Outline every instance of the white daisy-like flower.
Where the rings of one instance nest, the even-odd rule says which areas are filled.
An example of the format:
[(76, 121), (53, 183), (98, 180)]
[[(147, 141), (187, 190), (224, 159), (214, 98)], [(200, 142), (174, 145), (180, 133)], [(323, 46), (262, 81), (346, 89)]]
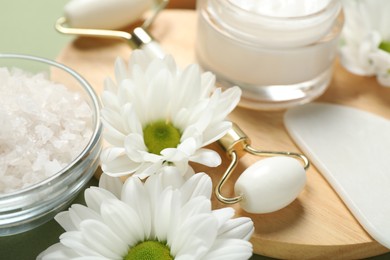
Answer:
[(371, 76), (376, 75), (379, 83), (385, 86), (390, 86), (390, 1), (386, 0), (343, 0), (344, 11), (345, 15), (345, 23), (342, 35), (342, 45), (340, 46), (341, 62), (346, 69), (355, 74), (366, 76)]
[(233, 218), (234, 212), (233, 208), (225, 208), (217, 210), (211, 210), (210, 196), (212, 187), (210, 178), (205, 174), (199, 173), (194, 175), (179, 188), (174, 188), (170, 185), (166, 186), (162, 180), (162, 174), (150, 176), (144, 183), (136, 176), (129, 177), (124, 184), (118, 179), (103, 175), (99, 187), (88, 188), (85, 192), (86, 206), (76, 204), (71, 206), (69, 210), (58, 214), (55, 218), (66, 231), (60, 237), (60, 242), (48, 248), (38, 256), (38, 260), (90, 259), (97, 260), (128, 260), (135, 259), (139, 260), (150, 259), (162, 260), (171, 259), (180, 260), (213, 259), (211, 260), (248, 259), (252, 254), (252, 245), (248, 241), (254, 229), (252, 221), (247, 217)]
[(174, 166), (179, 168), (182, 173), (191, 172), (187, 168), (190, 161), (213, 167), (218, 166), (221, 162), (220, 156), (214, 151), (203, 147), (221, 138), (231, 127), (231, 122), (224, 119), (235, 108), (241, 96), (241, 91), (237, 86), (223, 92), (219, 88), (215, 89), (215, 76), (209, 72), (201, 73), (199, 66), (195, 64), (189, 66), (182, 70), (177, 67), (172, 57), (168, 55), (163, 59), (151, 59), (142, 50), (134, 50), (127, 66), (122, 60), (118, 59), (115, 64), (116, 84), (108, 78), (105, 82), (105, 89), (102, 95), (103, 108), (102, 113), (102, 118), (105, 129), (105, 139), (110, 145), (102, 152), (101, 163), (103, 171), (112, 176), (121, 176), (133, 173), (141, 178), (145, 178), (151, 174), (164, 170), (165, 166)]

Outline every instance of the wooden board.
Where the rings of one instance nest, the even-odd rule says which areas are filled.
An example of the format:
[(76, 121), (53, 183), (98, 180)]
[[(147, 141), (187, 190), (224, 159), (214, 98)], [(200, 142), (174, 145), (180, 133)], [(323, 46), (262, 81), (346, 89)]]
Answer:
[[(252, 238), (255, 253), (276, 258), (301, 259), (350, 259), (363, 258), (389, 252), (386, 248), (380, 245), (367, 234), (351, 214), (337, 195), (313, 165), (307, 173), (308, 179), (307, 185), (296, 201), (287, 207), (274, 213), (258, 215), (249, 214), (240, 209), (239, 205), (234, 206), (238, 216), (248, 216), (252, 218), (255, 224), (255, 232)], [(77, 38), (63, 50), (58, 57), (59, 61), (73, 68), (82, 75), (100, 92), (103, 85), (103, 80), (108, 76), (114, 79), (114, 59), (119, 56), (127, 60), (130, 56), (131, 50), (125, 42), (105, 39), (91, 38)], [(390, 119), (390, 88), (379, 87), (374, 78), (353, 76), (336, 63), (334, 76), (330, 87), (319, 100), (334, 103), (342, 104), (363, 109)], [(194, 46), (196, 31), (196, 19), (195, 12), (190, 10), (166, 10), (156, 20), (151, 32), (162, 45), (167, 52), (172, 54), (180, 65), (184, 66), (195, 61)], [(279, 150), (300, 151), (288, 135), (283, 125), (283, 111), (272, 112), (256, 111), (241, 108), (237, 108), (230, 116), (251, 138), (253, 146), (266, 150)], [(222, 153), (223, 163), (219, 168), (210, 168), (193, 165), (197, 171), (206, 171), (212, 178), (215, 186), (229, 162), (218, 146), (214, 143), (211, 147)], [(224, 190), (225, 195), (232, 195), (232, 188), (235, 180), (243, 170), (259, 158), (248, 155), (241, 159), (237, 169)], [(225, 207), (213, 197), (213, 208)]]

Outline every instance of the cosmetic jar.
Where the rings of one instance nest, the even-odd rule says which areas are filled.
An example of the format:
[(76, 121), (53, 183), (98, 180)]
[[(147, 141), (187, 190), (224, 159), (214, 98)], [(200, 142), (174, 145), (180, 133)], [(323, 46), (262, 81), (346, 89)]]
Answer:
[(196, 57), (203, 69), (213, 72), (216, 76), (218, 85), (225, 88), (237, 85), (244, 91), (239, 105), (249, 108), (263, 110), (283, 109), (310, 101), (322, 94), (330, 83), (332, 76), (332, 68), (337, 51), (338, 39), (344, 22), (341, 3), (337, 0), (241, 0), (198, 0), (197, 5), (198, 22), (196, 44)]
[[(30, 230), (52, 219), (60, 211), (68, 207), (73, 200), (93, 176), (99, 165), (99, 159), (102, 146), (102, 126), (100, 118), (100, 102), (94, 90), (84, 78), (70, 68), (51, 60), (33, 56), (17, 54), (0, 54), (0, 84), (4, 84), (6, 71), (19, 70), (15, 73), (20, 77), (21, 71), (35, 75), (42, 74), (54, 85), (49, 85), (47, 89), (61, 86), (50, 93), (37, 90), (33, 96), (42, 96), (42, 100), (50, 101), (53, 96), (57, 98), (55, 102), (43, 102), (37, 105), (46, 106), (61, 103), (64, 97), (58, 89), (68, 89), (74, 93), (73, 97), (87, 107), (84, 118), (88, 128), (88, 134), (81, 136), (82, 143), (69, 160), (63, 163), (60, 168), (55, 168), (52, 174), (36, 182), (12, 191), (0, 194), (0, 236), (9, 236)], [(22, 160), (30, 157), (28, 150), (22, 150), (19, 157), (12, 156), (16, 159), (1, 162), (0, 169), (4, 176), (4, 170), (10, 169), (14, 170), (14, 160)], [(0, 141), (0, 151), (6, 155), (11, 153), (3, 146), (7, 144), (7, 140)], [(41, 87), (41, 79), (33, 78), (31, 82), (33, 87)], [(20, 80), (13, 80), (13, 84), (7, 89), (18, 88), (22, 84)], [(35, 121), (37, 116), (33, 103), (30, 111), (22, 110), (32, 115)], [(37, 113), (46, 115), (55, 120), (60, 117), (57, 113)], [(29, 171), (28, 164), (24, 164), (26, 173), (35, 171), (36, 165), (32, 164)], [(61, 132), (61, 125), (71, 121), (68, 116), (57, 125)], [(32, 146), (37, 146), (41, 139), (31, 140)], [(15, 103), (15, 109), (20, 106), (28, 105)], [(72, 107), (68, 110), (80, 111), (76, 107)], [(58, 147), (60, 154), (64, 153), (64, 149)], [(79, 143), (72, 143), (71, 137), (69, 143), (73, 146)], [(24, 125), (33, 122), (24, 120)], [(20, 102), (30, 99), (24, 97)], [(80, 115), (76, 111), (73, 115)], [(27, 131), (25, 136), (30, 136)], [(0, 109), (4, 116), (4, 110)], [(80, 122), (78, 118), (74, 122)], [(74, 133), (66, 133), (71, 136)], [(51, 139), (47, 142), (55, 142)]]

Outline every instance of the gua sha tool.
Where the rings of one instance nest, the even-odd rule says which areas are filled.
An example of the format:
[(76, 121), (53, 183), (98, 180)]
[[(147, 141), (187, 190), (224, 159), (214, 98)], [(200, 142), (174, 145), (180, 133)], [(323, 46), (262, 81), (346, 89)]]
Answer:
[[(250, 139), (234, 122), (232, 129), (223, 137), (218, 142), (227, 153), (231, 160), (230, 164), (216, 187), (215, 192), (217, 199), (222, 202), (228, 204), (240, 203), (241, 208), (250, 213), (268, 213), (281, 209), (294, 201), (304, 187), (306, 182), (306, 175), (305, 171), (309, 166), (309, 161), (304, 155), (292, 152), (266, 151), (257, 150), (250, 146)], [(236, 197), (230, 198), (224, 197), (221, 192), (223, 186), (237, 165), (239, 157), (244, 155), (247, 153), (258, 156), (273, 156), (273, 157), (260, 160), (249, 167), (241, 174), (235, 184), (234, 190)], [(302, 161), (301, 163), (292, 157), (294, 157)]]
[[(123, 39), (126, 40), (132, 48), (141, 48), (152, 57), (164, 57), (165, 54), (161, 47), (148, 32), (148, 29), (160, 11), (165, 8), (170, 0), (153, 1), (155, 0), (71, 0), (64, 8), (64, 16), (58, 19), (55, 26), (58, 31), (65, 34), (84, 36), (88, 36)], [(147, 11), (152, 9), (151, 15), (145, 20), (141, 26), (135, 28), (130, 32), (115, 30), (133, 23), (141, 18)], [(157, 5), (153, 4), (158, 1)]]
[(327, 180), (366, 231), (376, 240), (386, 247), (390, 249), (390, 120), (358, 109), (340, 105), (321, 103), (312, 103), (288, 110), (284, 117), (285, 124), (291, 136), (302, 150), (308, 155), (313, 163)]

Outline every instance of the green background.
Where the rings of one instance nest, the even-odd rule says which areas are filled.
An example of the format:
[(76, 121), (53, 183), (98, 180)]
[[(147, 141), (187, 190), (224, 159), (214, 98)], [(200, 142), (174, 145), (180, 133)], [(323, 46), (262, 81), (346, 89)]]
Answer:
[[(72, 40), (72, 37), (63, 35), (55, 31), (54, 26), (55, 21), (61, 16), (63, 7), (67, 2), (67, 0), (0, 0), (0, 52), (5, 53), (13, 53), (28, 54), (53, 59), (57, 56), (62, 47)], [(0, 237), (0, 259), (9, 260), (25, 260), (34, 259), (43, 250), (52, 244), (58, 242), (58, 237), (63, 231), (55, 221), (51, 221), (33, 230), (17, 235), (6, 237)], [(390, 253), (384, 256), (372, 258), (373, 259), (390, 259)], [(265, 257), (257, 256), (253, 256), (252, 260), (269, 259)], [(75, 201), (79, 203), (83, 203), (82, 194)], [(91, 180), (90, 185), (97, 185), (97, 180)]]
[(63, 7), (67, 2), (67, 0), (0, 0), (0, 52), (28, 54), (54, 59), (57, 55), (59, 51), (67, 42), (71, 40), (71, 37), (62, 35), (55, 31), (54, 26), (55, 20), (61, 16)]

